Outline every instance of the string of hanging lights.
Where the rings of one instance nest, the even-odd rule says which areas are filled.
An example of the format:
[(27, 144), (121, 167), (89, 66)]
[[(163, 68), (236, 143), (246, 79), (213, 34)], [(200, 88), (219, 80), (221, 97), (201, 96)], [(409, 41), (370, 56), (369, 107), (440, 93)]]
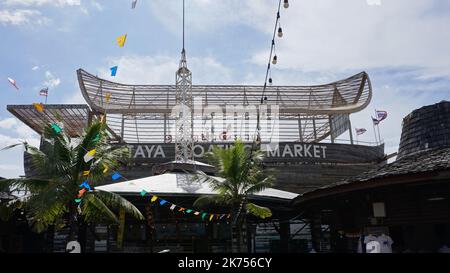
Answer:
[[(274, 83), (273, 82), (271, 74), (271, 64), (276, 65), (278, 61), (278, 57), (276, 53), (276, 46), (275, 39), (276, 35), (280, 38), (284, 37), (283, 36), (283, 31), (281, 25), (280, 19), (281, 19), (280, 13), (281, 5), (282, 0), (279, 0), (278, 8), (276, 16), (275, 24), (272, 39), (271, 47), (270, 51), (268, 64), (267, 66), (264, 84), (261, 99), (261, 104), (263, 104), (265, 100), (266, 101), (267, 101), (267, 97), (265, 95), (265, 91), (267, 87), (268, 82), (270, 86)], [(283, 0), (283, 5), (284, 9), (289, 7), (289, 1), (287, 0)]]

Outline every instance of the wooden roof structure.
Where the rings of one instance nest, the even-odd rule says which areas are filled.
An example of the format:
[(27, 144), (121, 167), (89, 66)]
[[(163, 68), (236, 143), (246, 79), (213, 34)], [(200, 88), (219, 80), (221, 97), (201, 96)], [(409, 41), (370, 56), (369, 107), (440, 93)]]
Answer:
[(39, 134), (42, 134), (44, 127), (50, 123), (57, 123), (61, 124), (68, 135), (72, 137), (76, 137), (82, 135), (84, 129), (89, 122), (91, 109), (86, 105), (81, 104), (79, 105), (48, 105), (44, 105), (44, 111), (39, 111), (32, 105), (8, 105), (6, 109), (32, 129)]

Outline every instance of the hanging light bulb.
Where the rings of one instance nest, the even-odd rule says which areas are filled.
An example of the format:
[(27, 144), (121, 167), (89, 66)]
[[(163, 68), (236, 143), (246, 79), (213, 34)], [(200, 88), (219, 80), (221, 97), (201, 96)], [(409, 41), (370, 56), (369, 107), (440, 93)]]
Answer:
[(269, 78), (269, 85), (272, 86), (272, 78)]
[(267, 101), (267, 96), (265, 96), (264, 99), (264, 101)]
[(280, 26), (278, 29), (278, 37), (280, 37), (280, 39), (283, 35), (282, 29)]
[(275, 64), (273, 65), (277, 64), (277, 55), (274, 55), (272, 62), (272, 64)]
[(288, 8), (289, 7), (289, 3), (288, 0), (284, 0), (284, 8)]

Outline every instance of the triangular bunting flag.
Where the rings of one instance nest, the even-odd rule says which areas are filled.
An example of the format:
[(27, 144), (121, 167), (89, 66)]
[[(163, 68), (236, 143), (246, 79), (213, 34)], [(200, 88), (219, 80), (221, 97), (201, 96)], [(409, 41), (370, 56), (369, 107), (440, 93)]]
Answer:
[(140, 194), (143, 198), (147, 193), (145, 190), (142, 190)]
[(120, 47), (123, 47), (126, 41), (127, 35), (126, 33), (125, 35), (123, 35), (117, 38), (116, 39), (117, 42)]
[(109, 103), (110, 101), (111, 95), (113, 94), (109, 93), (106, 93), (105, 96), (106, 103)]
[(81, 201), (81, 199), (77, 198), (79, 199), (75, 199), (76, 204), (77, 203), (80, 203)]
[(151, 199), (151, 201), (152, 203), (156, 201), (158, 198), (155, 194)]
[(163, 205), (168, 202), (165, 200), (161, 200), (160, 203), (160, 205)]
[(190, 209), (186, 210), (186, 213), (191, 213), (192, 211), (193, 210)]
[(91, 190), (91, 188), (89, 184), (88, 185), (88, 181), (83, 182), (79, 187), (82, 188), (83, 188), (83, 187), (89, 190), (90, 192)]
[(112, 175), (111, 177), (113, 181), (115, 181), (121, 178), (122, 177), (119, 172), (117, 172), (113, 174)]
[(209, 220), (209, 221), (213, 221), (212, 220), (214, 216), (215, 215), (211, 214)]
[(93, 149), (91, 150), (87, 153), (86, 153), (84, 157), (84, 161), (87, 163), (94, 158), (95, 152), (96, 154), (96, 149)]
[(179, 212), (183, 212), (187, 209), (181, 207), (179, 210)]
[(103, 174), (104, 172), (104, 174), (108, 172), (109, 169), (108, 166), (104, 166)]
[(56, 133), (58, 134), (61, 133), (62, 129), (55, 123), (54, 123), (50, 125), (52, 126), (51, 127), (55, 132)]
[(80, 191), (79, 189), (78, 198), (81, 198), (84, 194), (86, 191), (85, 187), (84, 189), (83, 187)]
[(170, 208), (170, 210), (174, 210), (176, 207), (175, 203), (174, 205), (173, 203)]
[(207, 214), (208, 213), (203, 213), (202, 216), (202, 220), (204, 220), (204, 219)]
[(89, 169), (88, 171), (83, 171), (83, 175), (82, 173), (83, 176), (88, 176), (90, 173)]
[(115, 66), (110, 68), (111, 72), (111, 76), (116, 76), (117, 71), (118, 67), (119, 66)]
[(42, 112), (44, 111), (44, 105), (41, 103), (33, 103), (33, 105), (37, 111)]
[(195, 213), (194, 211), (194, 215), (199, 215), (200, 213), (196, 211)]

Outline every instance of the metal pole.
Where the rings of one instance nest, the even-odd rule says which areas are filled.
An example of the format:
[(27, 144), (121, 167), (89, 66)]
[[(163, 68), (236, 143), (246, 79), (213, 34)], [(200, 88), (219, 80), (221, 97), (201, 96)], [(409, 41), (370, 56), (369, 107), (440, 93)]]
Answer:
[(350, 118), (350, 116), (348, 116), (349, 133), (350, 137), (350, 141), (352, 145), (354, 144), (353, 139), (352, 128)]

